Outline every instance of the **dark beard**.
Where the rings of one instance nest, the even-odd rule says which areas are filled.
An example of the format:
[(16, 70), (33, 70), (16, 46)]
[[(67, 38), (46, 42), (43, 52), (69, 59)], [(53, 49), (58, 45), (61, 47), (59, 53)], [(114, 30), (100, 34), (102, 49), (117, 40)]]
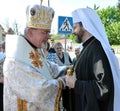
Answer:
[(77, 43), (81, 43), (82, 41), (82, 39), (84, 34), (84, 30), (81, 29), (77, 35), (76, 33), (76, 41)]
[(76, 41), (77, 43), (81, 43), (82, 41), (81, 36), (80, 35), (76, 35)]

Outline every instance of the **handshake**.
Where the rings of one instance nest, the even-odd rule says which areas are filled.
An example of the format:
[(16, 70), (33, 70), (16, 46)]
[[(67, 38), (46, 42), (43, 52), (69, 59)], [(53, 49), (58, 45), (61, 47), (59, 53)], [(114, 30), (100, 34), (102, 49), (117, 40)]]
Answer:
[(67, 69), (66, 76), (63, 76), (59, 78), (62, 82), (64, 86), (64, 89), (67, 85), (69, 88), (74, 88), (76, 79), (75, 75), (73, 71), (73, 67), (71, 66), (67, 66)]

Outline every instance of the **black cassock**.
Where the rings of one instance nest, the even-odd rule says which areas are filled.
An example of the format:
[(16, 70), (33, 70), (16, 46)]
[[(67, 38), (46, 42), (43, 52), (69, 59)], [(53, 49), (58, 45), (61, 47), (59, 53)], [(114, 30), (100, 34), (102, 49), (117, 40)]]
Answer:
[(83, 45), (84, 48), (83, 49), (80, 55), (81, 56), (79, 60), (78, 58), (78, 64), (76, 61), (76, 70), (75, 68), (76, 75), (77, 81), (76, 79), (75, 87), (72, 92), (69, 104), (70, 103), (72, 107), (72, 111), (113, 111), (113, 107), (114, 91), (113, 79), (111, 70), (109, 62), (103, 49), (100, 42), (93, 37), (92, 37), (86, 41)]

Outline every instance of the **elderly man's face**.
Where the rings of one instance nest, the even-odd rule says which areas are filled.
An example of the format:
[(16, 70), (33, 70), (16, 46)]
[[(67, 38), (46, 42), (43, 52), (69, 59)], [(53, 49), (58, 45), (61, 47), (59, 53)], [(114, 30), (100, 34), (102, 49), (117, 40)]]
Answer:
[(63, 49), (62, 45), (57, 45), (55, 48), (55, 50), (58, 55), (61, 54), (62, 54)]
[(50, 39), (50, 33), (49, 35), (50, 31), (51, 30), (39, 29), (34, 29), (31, 28), (29, 29), (28, 30), (29, 35), (28, 33), (29, 36), (28, 38), (30, 38), (28, 40), (35, 46), (38, 48), (41, 48), (43, 46), (41, 45), (45, 43), (49, 40), (47, 39)]
[(79, 56), (80, 52), (80, 48), (75, 48), (75, 53), (76, 57)]
[(82, 26), (81, 27), (79, 23), (75, 23), (74, 26), (73, 30), (73, 34), (76, 35), (76, 42), (81, 43), (82, 42), (82, 38), (84, 34), (84, 30)]

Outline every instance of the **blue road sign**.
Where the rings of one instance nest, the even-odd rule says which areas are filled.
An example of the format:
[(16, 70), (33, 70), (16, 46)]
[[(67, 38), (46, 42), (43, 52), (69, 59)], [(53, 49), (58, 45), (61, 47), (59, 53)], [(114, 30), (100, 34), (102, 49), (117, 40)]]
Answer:
[(71, 34), (73, 29), (73, 21), (72, 17), (60, 16), (58, 16), (58, 33), (63, 34)]

